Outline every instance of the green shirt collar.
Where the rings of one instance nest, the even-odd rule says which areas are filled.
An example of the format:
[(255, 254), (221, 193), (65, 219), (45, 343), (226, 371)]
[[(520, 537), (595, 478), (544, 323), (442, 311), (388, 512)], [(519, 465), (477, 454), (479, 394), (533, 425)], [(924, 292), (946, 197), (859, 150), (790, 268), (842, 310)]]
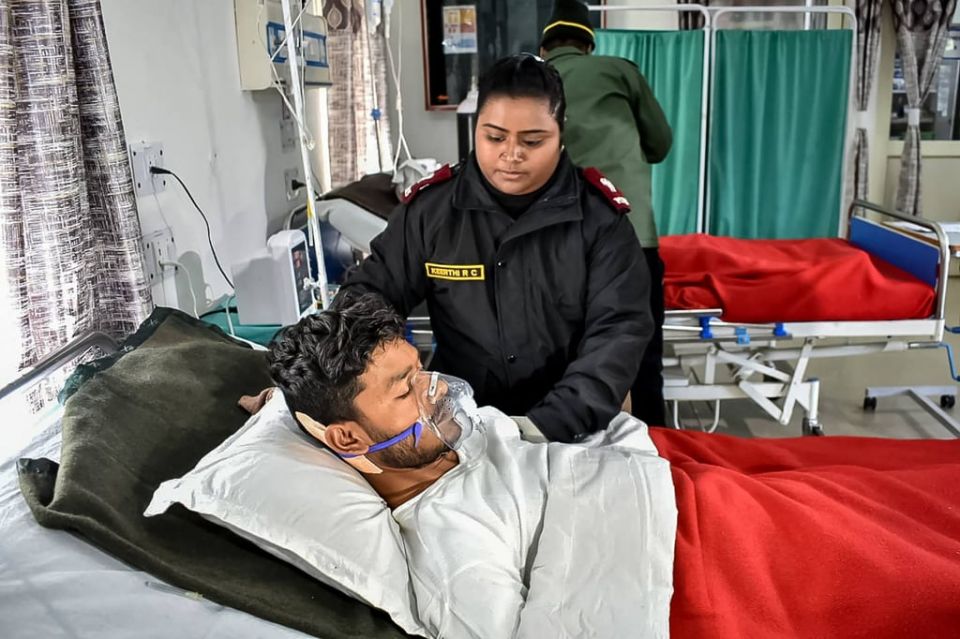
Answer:
[(575, 46), (562, 46), (551, 50), (546, 56), (546, 60), (551, 61), (567, 55), (576, 55), (581, 56), (588, 55)]

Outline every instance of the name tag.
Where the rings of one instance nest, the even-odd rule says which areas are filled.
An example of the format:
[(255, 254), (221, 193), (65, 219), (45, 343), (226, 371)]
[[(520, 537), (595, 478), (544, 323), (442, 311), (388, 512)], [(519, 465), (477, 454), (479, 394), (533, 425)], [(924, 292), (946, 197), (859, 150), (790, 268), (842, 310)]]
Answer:
[(427, 277), (431, 278), (458, 281), (481, 281), (485, 280), (485, 270), (484, 265), (455, 265), (449, 264), (425, 263)]

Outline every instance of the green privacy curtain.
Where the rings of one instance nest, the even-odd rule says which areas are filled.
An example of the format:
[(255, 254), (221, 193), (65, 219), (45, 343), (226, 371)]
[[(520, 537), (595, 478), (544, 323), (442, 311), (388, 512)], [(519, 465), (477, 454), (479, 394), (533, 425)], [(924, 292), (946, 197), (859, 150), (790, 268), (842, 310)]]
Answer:
[(672, 127), (674, 139), (673, 147), (667, 159), (652, 169), (652, 204), (659, 235), (690, 233), (697, 231), (697, 207), (700, 145), (700, 113), (702, 92), (703, 50), (703, 31), (653, 32), (618, 30), (598, 30), (596, 54), (622, 57), (634, 62), (649, 82)]
[(832, 237), (837, 236), (841, 201), (844, 138), (848, 100), (851, 33), (845, 30), (779, 31), (720, 30), (717, 39), (708, 168), (708, 230), (711, 234), (744, 238), (789, 238)]

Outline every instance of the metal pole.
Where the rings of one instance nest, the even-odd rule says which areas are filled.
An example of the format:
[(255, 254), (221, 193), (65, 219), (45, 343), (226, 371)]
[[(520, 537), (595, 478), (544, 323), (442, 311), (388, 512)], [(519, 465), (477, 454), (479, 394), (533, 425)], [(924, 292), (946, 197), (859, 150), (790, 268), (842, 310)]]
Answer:
[[(329, 305), (329, 297), (320, 228), (314, 207), (315, 195), (309, 151), (300, 132), (299, 138), (307, 199), (307, 210), (308, 228), (317, 264), (317, 285), (320, 290), (321, 306), (326, 309)], [(293, 34), (293, 17), (289, 0), (281, 0), (286, 34), (287, 61), (291, 76), (291, 85), (297, 122), (304, 122), (303, 96), (299, 90), (301, 86), (297, 48)]]
[(712, 53), (714, 27), (712, 14), (704, 8), (704, 31), (703, 42), (704, 51), (702, 73), (701, 125), (700, 154), (699, 163), (697, 233), (707, 233), (707, 200), (708, 192), (707, 188), (709, 135), (710, 107), (712, 98), (711, 94), (713, 83), (712, 74), (709, 69), (709, 63)]

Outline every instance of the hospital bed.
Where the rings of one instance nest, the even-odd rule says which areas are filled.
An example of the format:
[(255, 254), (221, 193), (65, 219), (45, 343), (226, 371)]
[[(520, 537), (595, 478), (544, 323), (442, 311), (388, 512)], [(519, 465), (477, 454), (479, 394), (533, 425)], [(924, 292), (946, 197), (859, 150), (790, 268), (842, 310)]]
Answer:
[(372, 174), (364, 177), (360, 180), (326, 194), (317, 204), (316, 209), (318, 217), (335, 228), (352, 248), (362, 254), (370, 254), (370, 241), (386, 228), (386, 220), (391, 210), (399, 204), (390, 174)]
[(3, 638), (46, 636), (117, 638), (137, 637), (282, 638), (307, 637), (302, 633), (214, 603), (169, 585), (149, 574), (133, 568), (64, 531), (42, 528), (34, 519), (18, 487), (17, 462), (21, 457), (59, 460), (61, 406), (55, 406), (29, 418), (15, 419), (13, 404), (33, 386), (92, 348), (108, 353), (118, 348), (111, 338), (101, 334), (88, 333), (75, 340), (23, 374), (0, 391), (0, 409), (4, 416), (0, 440), (0, 616), (3, 620)]
[[(697, 308), (667, 309), (663, 340), (673, 347), (674, 356), (665, 359), (665, 399), (673, 405), (673, 425), (679, 429), (678, 404), (683, 401), (713, 401), (713, 419), (707, 430), (715, 430), (720, 420), (720, 402), (731, 399), (749, 399), (783, 426), (789, 424), (798, 406), (803, 412), (802, 428), (805, 434), (823, 434), (823, 427), (818, 418), (819, 380), (805, 376), (811, 359), (847, 357), (943, 347), (947, 283), (951, 253), (948, 239), (938, 223), (906, 216), (863, 201), (852, 203), (845, 235), (847, 241), (858, 249), (915, 276), (933, 288), (933, 312), (908, 318), (847, 321), (839, 317), (834, 321), (777, 321), (777, 308), (765, 309), (767, 322), (725, 322), (723, 308)], [(956, 391), (954, 386), (894, 389), (913, 398), (955, 436), (960, 436), (960, 427), (942, 408), (954, 405)], [(869, 389), (863, 407), (874, 407), (877, 397), (895, 394), (891, 390)], [(926, 231), (920, 234), (905, 232), (895, 224), (907, 222)], [(939, 405), (929, 399), (929, 395), (940, 395)], [(896, 297), (896, 288), (886, 294)]]

